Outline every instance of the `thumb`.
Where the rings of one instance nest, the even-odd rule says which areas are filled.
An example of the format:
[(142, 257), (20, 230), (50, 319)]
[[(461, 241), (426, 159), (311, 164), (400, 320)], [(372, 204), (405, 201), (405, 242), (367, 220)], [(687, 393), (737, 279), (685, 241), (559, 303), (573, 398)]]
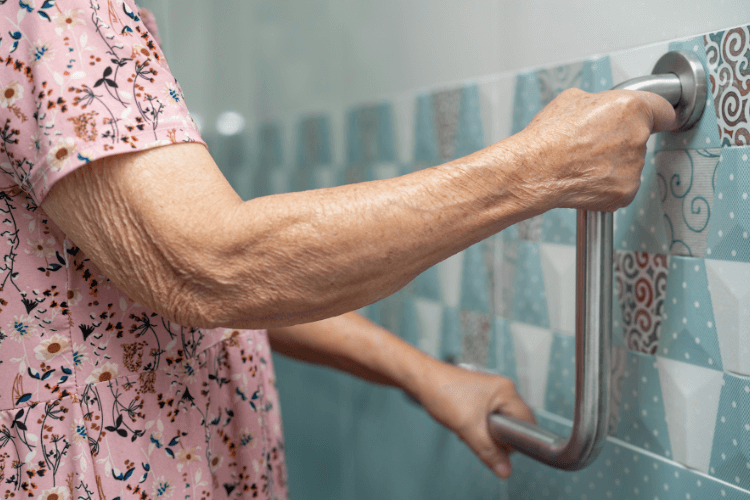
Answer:
[(656, 133), (666, 131), (675, 130), (678, 125), (677, 114), (673, 106), (664, 98), (655, 93), (644, 91), (636, 91), (646, 105), (646, 110), (650, 113), (652, 124), (652, 133)]

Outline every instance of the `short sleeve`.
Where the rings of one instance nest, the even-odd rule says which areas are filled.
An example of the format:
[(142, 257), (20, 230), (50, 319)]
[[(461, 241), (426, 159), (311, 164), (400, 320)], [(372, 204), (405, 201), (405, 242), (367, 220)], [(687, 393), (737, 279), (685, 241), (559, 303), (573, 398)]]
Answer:
[(160, 47), (141, 19), (136, 5), (130, 0), (18, 0), (0, 5), (0, 24), (5, 32), (0, 41), (0, 176), (26, 190), (39, 205), (56, 182), (77, 168), (99, 158), (182, 142), (202, 142), (196, 126), (189, 113), (180, 86), (172, 75)]

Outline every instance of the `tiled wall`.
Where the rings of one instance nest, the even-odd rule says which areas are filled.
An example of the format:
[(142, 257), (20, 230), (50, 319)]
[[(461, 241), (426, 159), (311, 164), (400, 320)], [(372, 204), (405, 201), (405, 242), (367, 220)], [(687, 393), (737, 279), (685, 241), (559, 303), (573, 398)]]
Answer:
[[(349, 109), (343, 117), (333, 110), (258, 127), (257, 161), (247, 160), (242, 168), (256, 181), (237, 188), (244, 197), (391, 177), (460, 157), (522, 129), (543, 106), (568, 87), (599, 93), (628, 78), (649, 74), (655, 61), (668, 50), (682, 49), (695, 53), (708, 69), (710, 94), (702, 120), (692, 131), (654, 135), (650, 142), (640, 190), (633, 203), (615, 214), (615, 276), (613, 372), (610, 437), (599, 459), (583, 472), (556, 472), (519, 455), (514, 458), (516, 473), (508, 483), (496, 481), (457, 439), (435, 423), (397, 391), (374, 387), (329, 371), (280, 360), (277, 365), (287, 443), (292, 494), (298, 498), (407, 498), (582, 499), (695, 499), (750, 498), (750, 163), (750, 30), (742, 27), (675, 42), (659, 44), (517, 75), (497, 75), (455, 88), (431, 90)], [(573, 413), (574, 349), (575, 211), (557, 209), (509, 228), (426, 271), (399, 293), (364, 309), (363, 313), (438, 358), (473, 363), (514, 379), (544, 425), (565, 433)], [(292, 134), (296, 153), (282, 157), (284, 134)]]

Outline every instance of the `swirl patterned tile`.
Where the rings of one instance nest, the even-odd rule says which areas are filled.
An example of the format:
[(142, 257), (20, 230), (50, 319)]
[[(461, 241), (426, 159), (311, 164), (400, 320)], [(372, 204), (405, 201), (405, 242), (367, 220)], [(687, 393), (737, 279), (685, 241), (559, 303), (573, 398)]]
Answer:
[(750, 148), (746, 147), (722, 148), (721, 159), (715, 177), (715, 191), (713, 212), (709, 226), (706, 253), (706, 258), (724, 260), (750, 262), (750, 200), (748, 196), (750, 192)]
[(722, 146), (741, 146), (750, 144), (750, 83), (750, 76), (748, 72), (748, 50), (750, 50), (750, 28), (746, 26), (708, 34), (703, 37), (709, 74), (710, 90), (712, 96), (718, 124), (718, 132)]
[(491, 333), (490, 315), (469, 311), (461, 311), (461, 324), (462, 354), (460, 359), (461, 363), (465, 363), (480, 367), (485, 367), (486, 365)]
[(710, 462), (709, 473), (713, 476), (745, 489), (750, 489), (750, 442), (750, 417), (750, 380), (730, 374), (725, 374), (721, 386), (721, 392), (715, 424)]
[(666, 287), (666, 299), (664, 304), (662, 330), (658, 352), (660, 356), (716, 370), (722, 370), (722, 361), (718, 338), (715, 326), (712, 301), (709, 293), (705, 262), (704, 260), (677, 256), (672, 256), (669, 261), (669, 277)]
[(647, 153), (641, 179), (641, 186), (631, 204), (617, 211), (614, 216), (614, 231), (613, 242), (615, 250), (646, 252), (654, 254), (661, 254), (670, 252), (665, 226), (661, 201), (663, 191), (656, 168), (656, 161), (653, 154)]
[[(657, 150), (699, 149), (706, 148), (721, 148), (721, 141), (719, 135), (713, 99), (709, 97), (702, 117), (693, 129), (683, 132), (668, 132), (657, 134)], [(709, 73), (705, 46), (702, 37), (696, 37), (687, 40), (669, 43), (669, 50), (683, 50), (694, 53), (702, 63), (707, 73), (706, 77), (708, 89), (710, 89)]]
[(619, 423), (616, 433), (616, 437), (626, 442), (665, 457), (672, 455), (663, 397), (661, 387), (659, 383), (659, 374), (653, 357), (630, 351), (627, 356), (622, 389), (622, 398), (620, 402)]
[(705, 149), (703, 150), (681, 150), (661, 151), (655, 155), (655, 161), (666, 230), (671, 254), (695, 257), (704, 257), (712, 208), (714, 201), (714, 180), (717, 172), (721, 149)]
[(655, 354), (659, 347), (663, 319), (662, 315), (666, 296), (666, 290), (669, 272), (669, 257), (665, 255), (616, 251), (614, 255), (615, 265), (614, 273), (623, 332), (628, 349), (647, 354)]

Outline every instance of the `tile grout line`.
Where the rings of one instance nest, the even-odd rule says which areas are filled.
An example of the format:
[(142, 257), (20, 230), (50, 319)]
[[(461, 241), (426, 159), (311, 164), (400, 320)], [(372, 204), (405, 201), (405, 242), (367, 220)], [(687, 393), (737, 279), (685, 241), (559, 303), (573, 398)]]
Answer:
[[(608, 435), (606, 439), (613, 444), (627, 449), (635, 453), (638, 453), (652, 459), (677, 467), (686, 471), (702, 477), (708, 480), (716, 482), (739, 491), (747, 494), (747, 490), (743, 489), (724, 480), (698, 470), (687, 467), (682, 464), (648, 450), (641, 448), (621, 440), (618, 438)], [(534, 410), (534, 413), (558, 424), (572, 427), (572, 421), (553, 413), (548, 412), (547, 410)]]

